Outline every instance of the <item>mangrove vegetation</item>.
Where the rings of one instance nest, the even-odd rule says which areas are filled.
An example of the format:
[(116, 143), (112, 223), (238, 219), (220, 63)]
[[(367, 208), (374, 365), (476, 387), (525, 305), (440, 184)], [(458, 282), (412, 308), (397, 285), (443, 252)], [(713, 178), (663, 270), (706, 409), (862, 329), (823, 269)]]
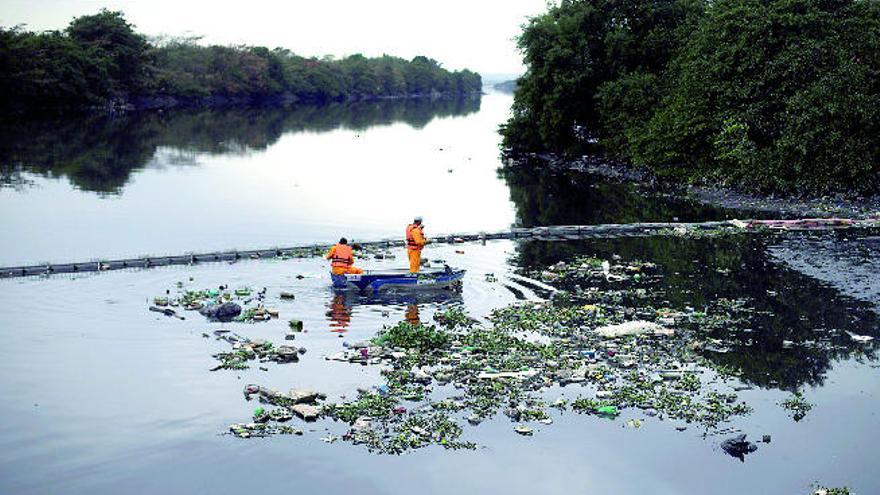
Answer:
[(677, 181), (700, 181), (752, 190), (783, 193), (876, 192), (880, 187), (880, 2), (873, 0), (672, 0), (619, 2), (611, 0), (563, 0), (529, 21), (518, 41), (528, 71), (519, 79), (512, 118), (501, 128), (508, 151), (548, 151), (564, 153), (599, 153), (651, 169), (657, 176)]
[(387, 55), (372, 59), (356, 53), (337, 60), (328, 55), (322, 58), (300, 56), (287, 49), (256, 46), (203, 46), (196, 37), (150, 39), (136, 31), (120, 12), (103, 10), (97, 14), (77, 17), (62, 31), (32, 32), (20, 27), (0, 27), (0, 111), (18, 111), (76, 109), (87, 107), (163, 107), (181, 105), (213, 105), (233, 103), (288, 102), (320, 102), (413, 96), (434, 96), (480, 92), (481, 76), (469, 70), (451, 71), (444, 69), (438, 61), (421, 55), (409, 60)]

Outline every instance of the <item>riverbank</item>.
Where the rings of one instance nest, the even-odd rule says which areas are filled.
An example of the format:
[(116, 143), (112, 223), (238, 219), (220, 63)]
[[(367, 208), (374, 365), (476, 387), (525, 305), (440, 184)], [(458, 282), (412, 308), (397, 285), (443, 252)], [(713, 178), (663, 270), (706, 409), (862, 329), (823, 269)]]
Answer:
[(115, 115), (140, 112), (175, 110), (203, 110), (241, 108), (293, 108), (299, 106), (316, 106), (336, 104), (366, 103), (388, 101), (426, 101), (479, 99), (483, 94), (480, 90), (467, 92), (425, 93), (412, 93), (401, 95), (348, 95), (337, 98), (302, 98), (291, 92), (286, 92), (267, 95), (212, 95), (201, 97), (188, 97), (177, 95), (152, 95), (110, 100), (102, 104), (71, 107), (17, 109), (0, 113), (0, 127), (5, 123), (11, 124), (13, 118), (17, 120), (23, 117), (34, 118), (49, 116), (100, 115)]
[(610, 180), (635, 184), (658, 194), (676, 199), (691, 200), (703, 205), (727, 209), (747, 211), (788, 218), (801, 217), (837, 217), (861, 219), (880, 215), (880, 194), (868, 197), (860, 196), (848, 197), (844, 195), (788, 197), (739, 191), (733, 189), (705, 184), (682, 184), (665, 181), (646, 169), (633, 166), (625, 162), (592, 155), (585, 155), (578, 158), (562, 158), (554, 154), (544, 153), (528, 153), (506, 157), (506, 166), (521, 166), (530, 160), (538, 160), (551, 170), (573, 170), (603, 177)]
[(99, 110), (108, 112), (161, 110), (178, 108), (197, 109), (225, 108), (234, 107), (291, 107), (297, 105), (320, 105), (334, 103), (349, 103), (404, 100), (436, 100), (445, 99), (476, 98), (482, 95), (481, 90), (472, 92), (426, 93), (413, 93), (401, 95), (349, 95), (333, 99), (303, 99), (290, 92), (259, 96), (234, 96), (214, 95), (197, 98), (192, 98), (169, 95), (159, 95), (139, 97), (126, 101), (112, 102), (102, 107), (93, 107), (92, 110)]

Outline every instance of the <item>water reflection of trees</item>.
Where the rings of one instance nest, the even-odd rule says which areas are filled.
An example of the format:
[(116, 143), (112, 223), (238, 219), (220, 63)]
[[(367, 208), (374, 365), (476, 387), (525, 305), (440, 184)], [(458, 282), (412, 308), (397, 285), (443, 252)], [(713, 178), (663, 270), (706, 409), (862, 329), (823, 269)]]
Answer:
[[(863, 355), (875, 360), (876, 347), (855, 343), (846, 332), (876, 335), (880, 319), (870, 306), (840, 295), (836, 290), (773, 261), (766, 248), (766, 240), (759, 237), (733, 236), (719, 239), (692, 239), (663, 237), (619, 239), (576, 242), (527, 242), (520, 244), (517, 262), (526, 267), (545, 266), (582, 254), (608, 259), (617, 254), (624, 260), (645, 260), (657, 263), (663, 276), (658, 292), (643, 302), (659, 307), (667, 306), (679, 309), (690, 307), (698, 311), (708, 308), (721, 299), (748, 298), (744, 321), (713, 327), (700, 336), (705, 339), (720, 339), (729, 352), (705, 351), (704, 355), (713, 362), (737, 370), (745, 382), (764, 387), (776, 387), (793, 390), (804, 384), (822, 385), (826, 374), (836, 360)], [(784, 346), (783, 341), (790, 341), (792, 346)]]
[[(845, 332), (876, 335), (880, 320), (870, 306), (850, 299), (816, 280), (774, 261), (767, 250), (767, 238), (744, 235), (702, 239), (671, 237), (629, 238), (571, 242), (524, 242), (519, 245), (516, 262), (523, 267), (543, 267), (582, 254), (608, 259), (617, 254), (624, 260), (643, 260), (657, 263), (663, 276), (658, 292), (644, 302), (660, 307), (705, 309), (721, 299), (750, 298), (748, 305), (753, 310), (745, 314), (745, 321), (710, 329), (701, 337), (722, 340), (729, 352), (705, 352), (705, 356), (714, 362), (739, 371), (746, 382), (760, 386), (793, 389), (805, 384), (820, 385), (834, 361), (863, 354), (873, 359), (875, 350), (854, 342)], [(639, 194), (626, 185), (605, 183), (578, 173), (542, 174), (508, 170), (502, 172), (508, 179), (520, 222), (525, 226), (667, 220), (676, 216), (683, 220), (712, 218), (714, 213), (683, 203), (670, 203), (654, 197)], [(793, 345), (784, 347), (783, 341), (791, 341)]]
[(465, 115), (478, 111), (480, 107), (480, 96), (459, 98), (381, 100), (281, 108), (238, 108), (150, 112), (121, 116), (96, 115), (53, 120), (41, 120), (7, 123), (0, 128), (0, 185), (26, 188), (28, 183), (22, 172), (36, 173), (52, 177), (67, 177), (76, 188), (102, 193), (119, 193), (128, 181), (132, 172), (147, 165), (160, 147), (178, 151), (222, 154), (249, 152), (266, 149), (287, 133), (310, 131), (323, 132), (339, 129), (361, 130), (401, 122), (416, 128), (422, 128), (434, 118)]
[(600, 180), (595, 175), (574, 171), (558, 170), (549, 174), (546, 163), (536, 161), (500, 169), (499, 174), (508, 184), (512, 201), (516, 206), (518, 223), (524, 227), (551, 225), (564, 225), (610, 223), (625, 223), (643, 221), (672, 221), (675, 217), (682, 221), (710, 220), (723, 219), (724, 213), (716, 209), (684, 201), (658, 201), (656, 195), (649, 194), (630, 184)]

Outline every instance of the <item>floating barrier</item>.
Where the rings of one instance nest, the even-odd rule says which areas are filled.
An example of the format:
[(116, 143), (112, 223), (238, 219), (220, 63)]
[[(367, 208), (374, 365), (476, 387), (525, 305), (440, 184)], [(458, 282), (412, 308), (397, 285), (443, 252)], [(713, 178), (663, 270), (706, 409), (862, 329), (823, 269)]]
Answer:
[[(434, 242), (460, 243), (503, 239), (524, 240), (557, 241), (628, 237), (641, 237), (705, 232), (724, 229), (733, 232), (755, 232), (765, 230), (800, 231), (831, 230), (880, 227), (880, 218), (858, 220), (831, 218), (783, 220), (734, 220), (691, 223), (675, 222), (553, 226), (522, 228), (493, 232), (450, 234), (434, 238)], [(300, 246), (251, 250), (241, 250), (168, 256), (148, 256), (136, 258), (109, 260), (96, 260), (74, 263), (54, 263), (0, 268), (0, 278), (6, 278), (139, 268), (147, 268), (176, 265), (187, 265), (200, 263), (284, 257), (304, 257), (324, 254), (331, 244), (312, 244)], [(404, 247), (403, 239), (385, 239), (376, 241), (358, 242), (361, 246), (384, 247)]]

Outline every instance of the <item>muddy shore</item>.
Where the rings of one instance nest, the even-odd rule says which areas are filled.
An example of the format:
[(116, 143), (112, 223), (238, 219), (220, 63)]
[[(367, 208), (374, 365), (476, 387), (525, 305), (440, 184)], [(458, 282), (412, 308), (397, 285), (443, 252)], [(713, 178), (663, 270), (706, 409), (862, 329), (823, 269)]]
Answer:
[(531, 160), (540, 160), (553, 170), (575, 170), (622, 182), (633, 183), (654, 193), (678, 199), (690, 200), (704, 205), (734, 210), (741, 210), (775, 217), (788, 218), (821, 217), (864, 218), (880, 216), (880, 194), (869, 197), (837, 195), (793, 197), (737, 191), (730, 188), (712, 186), (705, 184), (682, 184), (665, 182), (646, 169), (633, 166), (624, 162), (593, 155), (585, 155), (579, 158), (564, 158), (551, 154), (530, 153), (506, 158), (507, 166), (516, 166)]

